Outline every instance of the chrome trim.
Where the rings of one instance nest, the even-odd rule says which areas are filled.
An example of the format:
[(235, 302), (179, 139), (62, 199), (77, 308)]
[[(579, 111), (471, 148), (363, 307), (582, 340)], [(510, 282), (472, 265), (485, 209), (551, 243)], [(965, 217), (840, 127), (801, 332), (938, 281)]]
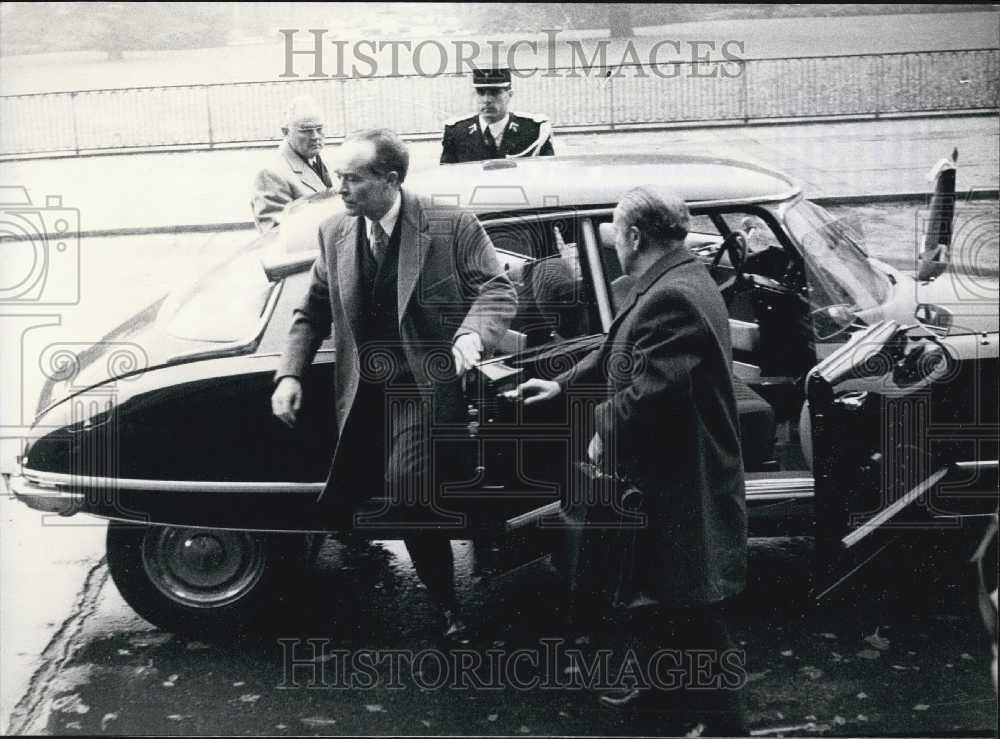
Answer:
[(187, 481), (159, 480), (85, 476), (35, 471), (24, 468), (23, 476), (31, 485), (52, 489), (59, 488), (77, 490), (97, 489), (102, 490), (116, 489), (148, 492), (209, 493), (229, 494), (234, 493), (250, 493), (254, 494), (273, 493), (283, 494), (294, 493), (318, 495), (326, 486), (323, 482), (300, 483), (294, 482), (269, 482)]
[(962, 470), (996, 470), (1000, 469), (1000, 460), (976, 460), (972, 461), (966, 461), (953, 463), (955, 467)]
[(583, 239), (585, 255), (590, 268), (599, 315), (605, 332), (610, 329), (614, 314), (612, 309), (606, 281), (601, 261), (599, 241), (596, 234), (592, 218), (582, 218), (580, 223)]
[(843, 548), (850, 548), (875, 531), (882, 525), (895, 516), (921, 495), (943, 479), (949, 472), (949, 466), (941, 468), (891, 504), (867, 521), (842, 538)]
[(14, 497), (32, 509), (48, 513), (54, 513), (64, 516), (72, 515), (79, 511), (85, 498), (84, 494), (64, 491), (52, 488), (43, 488), (22, 476), (16, 475), (10, 478), (8, 486)]
[[(241, 493), (262, 494), (305, 494), (318, 495), (325, 487), (325, 482), (274, 482), (182, 481), (84, 476), (36, 471), (24, 468), (23, 475), (12, 479), (11, 486), (18, 495), (14, 482), (21, 480), (40, 494), (51, 496), (56, 495), (75, 496), (81, 500), (84, 494), (78, 491), (91, 489), (104, 490), (115, 489), (147, 492), (206, 493), (231, 494)], [(746, 480), (746, 498), (759, 501), (809, 498), (813, 496), (814, 486), (813, 477), (751, 478)], [(526, 516), (535, 515), (535, 510), (522, 515)]]
[(253, 330), (248, 337), (230, 342), (224, 343), (209, 349), (200, 348), (189, 352), (177, 353), (167, 358), (164, 364), (168, 366), (178, 363), (202, 359), (217, 358), (240, 355), (252, 350), (259, 342), (265, 330), (283, 289), (284, 281), (282, 280), (273, 285), (264, 308), (258, 321)]

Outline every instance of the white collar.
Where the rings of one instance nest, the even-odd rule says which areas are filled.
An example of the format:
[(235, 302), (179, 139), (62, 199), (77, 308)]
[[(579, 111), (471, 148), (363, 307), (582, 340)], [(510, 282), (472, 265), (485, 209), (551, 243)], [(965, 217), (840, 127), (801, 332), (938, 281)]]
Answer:
[(488, 127), (491, 132), (495, 141), (496, 141), (499, 146), (500, 141), (510, 119), (510, 114), (509, 112), (501, 119), (493, 123), (487, 123), (480, 115), (479, 120), (480, 130), (484, 132)]
[[(395, 199), (391, 207), (379, 221), (387, 237), (391, 237), (401, 210), (401, 193), (397, 192)], [(372, 232), (374, 224), (373, 220), (366, 216), (365, 217), (366, 226), (369, 243), (372, 241)]]

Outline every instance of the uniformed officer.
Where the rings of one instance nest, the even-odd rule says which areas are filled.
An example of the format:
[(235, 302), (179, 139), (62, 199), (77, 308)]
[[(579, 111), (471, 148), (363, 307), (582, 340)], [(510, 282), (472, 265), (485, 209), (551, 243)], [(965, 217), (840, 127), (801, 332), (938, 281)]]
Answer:
[(554, 155), (551, 125), (546, 116), (535, 114), (515, 114), (508, 111), (512, 94), (510, 69), (483, 70), (477, 68), (472, 74), (479, 112), (475, 115), (445, 122), (441, 163), (450, 163), (514, 157)]

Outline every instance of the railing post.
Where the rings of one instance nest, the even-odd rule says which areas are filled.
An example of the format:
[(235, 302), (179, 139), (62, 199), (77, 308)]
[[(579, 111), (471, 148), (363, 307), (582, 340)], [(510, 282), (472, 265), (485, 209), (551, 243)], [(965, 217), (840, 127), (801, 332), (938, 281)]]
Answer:
[(746, 126), (749, 122), (750, 118), (748, 81), (749, 71), (749, 64), (744, 58), (741, 62), (743, 72), (742, 73), (742, 90), (744, 113), (744, 122)]
[(213, 124), (212, 119), (212, 114), (209, 91), (210, 87), (205, 87), (205, 99), (207, 115), (208, 137), (208, 145), (210, 150), (214, 148)]
[(615, 102), (614, 91), (614, 80), (615, 76), (612, 68), (611, 74), (607, 78), (609, 82), (608, 86), (609, 104), (609, 129), (614, 132), (615, 129), (615, 113), (614, 106)]
[(71, 113), (74, 143), (74, 150), (77, 157), (80, 153), (76, 105), (76, 98), (78, 93), (74, 91), (70, 93), (71, 97)]
[(883, 65), (884, 56), (880, 54), (876, 57), (875, 64), (876, 69), (875, 90), (875, 108), (874, 115), (875, 119), (879, 119), (881, 108), (881, 97), (882, 79), (884, 72), (884, 63)]

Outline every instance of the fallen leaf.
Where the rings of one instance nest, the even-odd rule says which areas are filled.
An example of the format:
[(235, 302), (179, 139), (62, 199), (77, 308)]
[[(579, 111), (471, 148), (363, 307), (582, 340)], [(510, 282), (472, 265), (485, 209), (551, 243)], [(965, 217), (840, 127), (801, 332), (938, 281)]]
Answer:
[(836, 634), (828, 632), (824, 632), (819, 634), (822, 638), (833, 640), (835, 640), (838, 638)]
[(581, 672), (580, 667), (574, 664), (569, 666), (564, 669), (564, 673), (569, 675), (570, 674), (577, 674)]
[(945, 663), (945, 667), (948, 668), (952, 668), (955, 666), (951, 663)]
[(190, 651), (197, 651), (210, 649), (210, 645), (197, 641), (193, 641), (186, 644), (186, 649)]
[(559, 711), (558, 714), (560, 717), (569, 718), (569, 714), (564, 711)]
[(881, 652), (871, 649), (866, 649), (860, 651), (856, 653), (856, 656), (860, 658), (872, 660), (881, 658)]
[(276, 723), (275, 728), (280, 730), (284, 730), (288, 728), (286, 725), (282, 724), (277, 724)]
[(960, 656), (961, 659), (971, 661), (974, 659), (970, 654), (966, 653), (962, 653)]
[(82, 725), (78, 721), (74, 721), (66, 724), (66, 728), (77, 730), (82, 729)]
[(877, 627), (874, 633), (865, 637), (863, 640), (876, 649), (883, 651), (889, 649), (890, 644), (889, 640), (879, 635), (879, 628)]
[(131, 651), (127, 649), (118, 649), (116, 653), (120, 656), (127, 656), (131, 655)]
[(867, 699), (868, 695), (864, 692), (859, 692), (856, 697), (859, 699)]
[(526, 726), (523, 725), (518, 728), (519, 733), (526, 734), (530, 733), (530, 728)]
[(761, 672), (748, 673), (746, 680), (748, 683), (757, 681), (762, 679), (768, 674), (770, 670), (765, 670)]
[(89, 712), (90, 707), (83, 702), (79, 695), (75, 693), (59, 697), (52, 702), (52, 709), (57, 712), (73, 713), (82, 715)]
[(379, 704), (366, 704), (365, 709), (370, 713), (385, 713), (385, 709)]
[(784, 716), (782, 712), (776, 712), (776, 715), (778, 719), (784, 719)]
[(498, 718), (498, 714), (494, 713), (487, 715), (487, 720), (490, 722), (496, 722)]
[(896, 670), (900, 671), (904, 671), (908, 669), (907, 667), (901, 665), (895, 664), (894, 663), (891, 667)]
[(575, 638), (575, 645), (590, 645), (590, 640), (589, 636), (582, 635)]
[(499, 648), (504, 646), (505, 645), (505, 641), (501, 640), (494, 640), (491, 646)]
[(162, 645), (170, 641), (174, 637), (170, 634), (149, 634), (144, 636), (134, 637), (129, 640), (130, 645), (139, 648), (143, 648)]
[(181, 721), (191, 717), (189, 715), (175, 714), (171, 714), (167, 716), (167, 720), (177, 721)]
[(254, 703), (258, 701), (262, 697), (258, 694), (242, 694), (239, 699), (241, 702), (248, 703)]
[(241, 687), (247, 684), (243, 681), (236, 681), (238, 682), (233, 682), (232, 685), (234, 687)]
[(171, 681), (164, 681), (162, 684), (163, 687), (171, 688), (175, 686), (175, 683)]
[(927, 704), (920, 703), (913, 706), (913, 711), (926, 711), (931, 707)]
[(844, 725), (846, 722), (846, 718), (845, 720), (842, 716), (836, 715), (833, 718), (833, 723), (836, 725)]
[(814, 715), (810, 714), (804, 718), (808, 721), (816, 721), (817, 717)]
[(685, 734), (685, 737), (694, 739), (702, 736), (706, 728), (705, 724), (698, 723), (691, 729)]
[(426, 728), (430, 728), (432, 724), (431, 723), (430, 721), (426, 720), (421, 720), (421, 724)]
[(916, 652), (908, 649), (907, 654), (911, 656), (914, 656), (918, 653)]
[(119, 715), (118, 713), (107, 713), (102, 717), (100, 725), (101, 731), (105, 731), (110, 723), (118, 719)]
[(793, 655), (793, 650), (787, 649), (789, 650), (783, 650), (779, 653), (782, 655), (780, 656), (789, 657)]
[(823, 671), (811, 665), (808, 665), (801, 668), (800, 671), (804, 673), (808, 677), (813, 680), (819, 679), (824, 675)]
[(858, 714), (856, 718), (857, 721), (862, 722), (866, 722), (868, 721), (868, 717), (864, 714)]
[(831, 655), (832, 659), (836, 662), (838, 662), (842, 660), (842, 655), (834, 651), (831, 651)]
[(330, 726), (337, 723), (335, 719), (320, 717), (305, 717), (300, 719), (300, 722), (308, 726), (313, 727)]

